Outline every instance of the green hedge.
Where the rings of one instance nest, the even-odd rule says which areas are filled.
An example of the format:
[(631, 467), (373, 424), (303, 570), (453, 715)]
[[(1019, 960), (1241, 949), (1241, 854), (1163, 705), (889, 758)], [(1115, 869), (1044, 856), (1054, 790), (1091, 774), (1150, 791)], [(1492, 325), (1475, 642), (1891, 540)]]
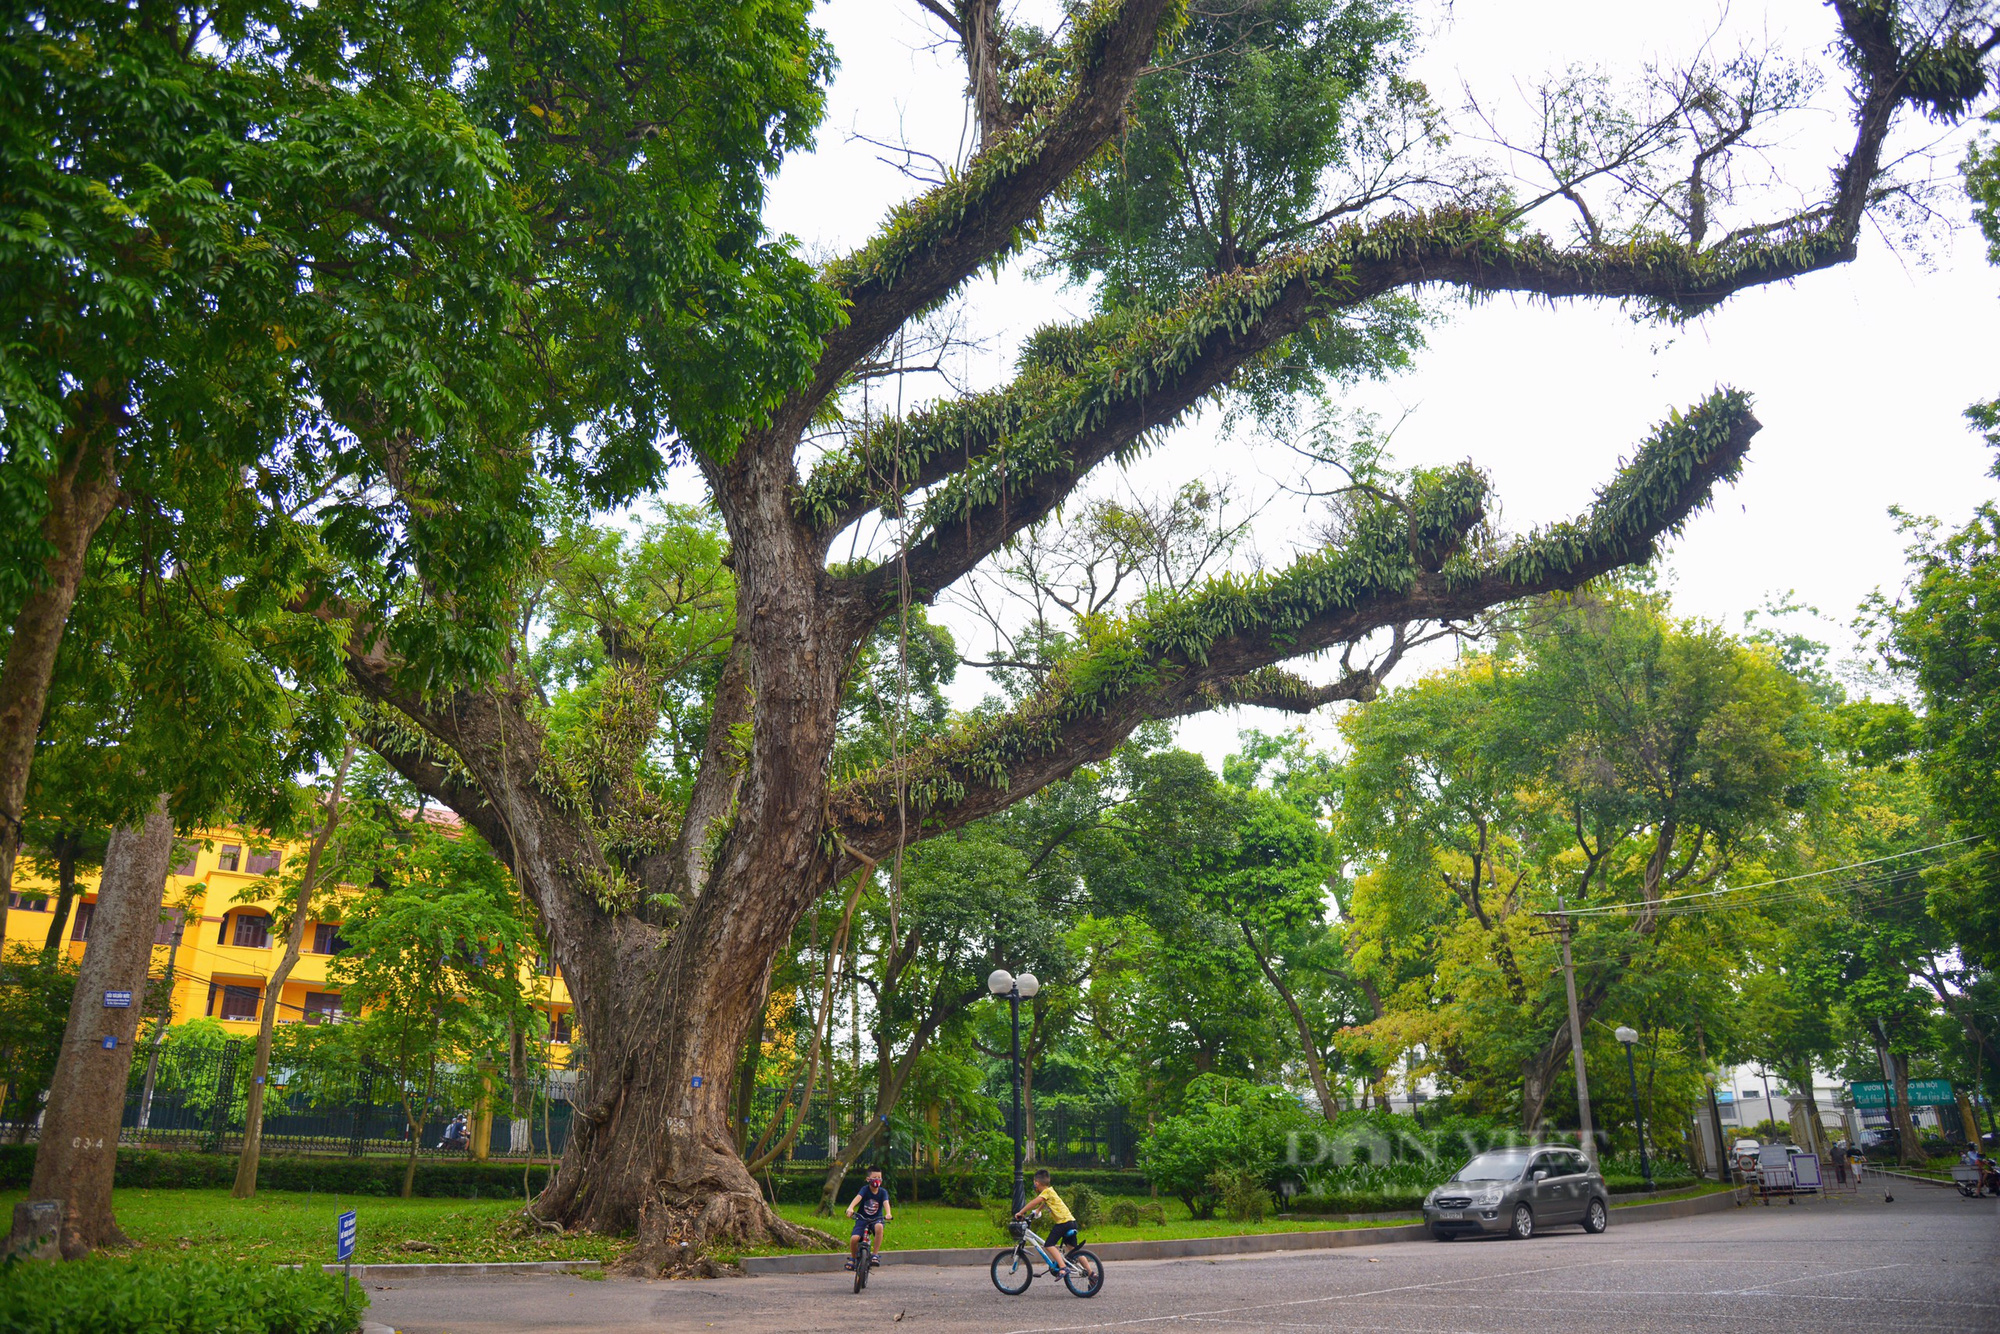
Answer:
[[(399, 1193), (405, 1165), (401, 1158), (265, 1154), (259, 1163), (259, 1189), (337, 1194), (393, 1196)], [(234, 1153), (212, 1154), (121, 1148), (113, 1180), (118, 1187), (156, 1189), (227, 1188), (233, 1184), (237, 1158)], [(457, 1198), (520, 1198), (523, 1172), (520, 1162), (431, 1161), (419, 1160), (413, 1190), (417, 1196)], [(1109, 1196), (1146, 1196), (1149, 1188), (1143, 1172), (1109, 1169), (1051, 1169), (1058, 1189), (1085, 1184)], [(818, 1202), (825, 1173), (805, 1163), (770, 1172), (769, 1182), (781, 1204), (810, 1204)], [(0, 1145), (0, 1189), (25, 1189), (31, 1181), (34, 1145)], [(946, 1183), (933, 1173), (921, 1172), (917, 1183), (921, 1200), (937, 1201)], [(843, 1204), (861, 1187), (866, 1167), (851, 1170), (844, 1178), (840, 1194)], [(898, 1199), (908, 1198), (910, 1172), (898, 1168), (889, 1174)], [(531, 1193), (545, 1185), (550, 1170), (543, 1163), (527, 1168)]]
[(355, 1287), (351, 1301), (344, 1299), (340, 1277), (315, 1270), (282, 1270), (270, 1264), (180, 1257), (111, 1258), (96, 1256), (72, 1262), (10, 1261), (0, 1268), (0, 1328), (11, 1334), (215, 1334), (352, 1334), (369, 1302), (362, 1287)]
[(1420, 1208), (1426, 1192), (1422, 1190), (1399, 1191), (1391, 1190), (1375, 1192), (1354, 1192), (1335, 1194), (1303, 1194), (1293, 1197), (1284, 1208), (1284, 1213), (1300, 1216), (1340, 1215), (1349, 1214), (1415, 1210)]
[[(400, 1159), (264, 1155), (259, 1164), (258, 1182), (261, 1189), (337, 1194), (391, 1196), (399, 1194), (405, 1165)], [(113, 1179), (116, 1187), (158, 1189), (227, 1188), (233, 1184), (237, 1158), (235, 1154), (207, 1154), (121, 1148)], [(520, 1163), (462, 1161), (420, 1162), (412, 1189), (417, 1196), (464, 1198), (521, 1198), (523, 1169)], [(35, 1145), (0, 1145), (0, 1189), (22, 1189), (30, 1185)], [(539, 1191), (546, 1182), (548, 1167), (538, 1164), (528, 1168), (530, 1191)]]

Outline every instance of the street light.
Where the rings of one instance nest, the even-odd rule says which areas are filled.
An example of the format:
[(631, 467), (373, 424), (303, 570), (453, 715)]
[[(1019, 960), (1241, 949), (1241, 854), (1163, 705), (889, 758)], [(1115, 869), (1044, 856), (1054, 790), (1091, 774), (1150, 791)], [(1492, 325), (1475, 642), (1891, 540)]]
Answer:
[(1624, 1047), (1626, 1051), (1633, 1107), (1638, 1129), (1643, 1178), (1647, 1191), (1653, 1190), (1653, 1175), (1647, 1150), (1644, 1120), (1637, 1087), (1633, 1048), (1640, 1036), (1637, 1031), (1628, 1026), (1619, 1026), (1613, 1035)]
[(1024, 1205), (1023, 1152), (1022, 1069), (1020, 1047), (1019, 1002), (1024, 999), (1031, 999), (1039, 992), (1039, 981), (1032, 973), (1024, 973), (1017, 976), (998, 968), (987, 979), (988, 989), (994, 996), (1006, 998), (1010, 1002), (1012, 1037), (1013, 1122), (1012, 1129), (1014, 1147), (1013, 1208), (1018, 1213)]

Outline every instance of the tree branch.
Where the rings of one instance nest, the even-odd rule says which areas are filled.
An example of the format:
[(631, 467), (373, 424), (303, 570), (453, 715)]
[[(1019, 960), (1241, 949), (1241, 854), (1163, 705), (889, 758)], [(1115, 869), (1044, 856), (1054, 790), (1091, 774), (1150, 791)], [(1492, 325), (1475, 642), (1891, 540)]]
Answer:
[[(913, 752), (902, 761), (902, 781), (923, 838), (991, 813), (1105, 755), (1140, 723), (1242, 704), (1307, 708), (1330, 699), (1369, 697), (1387, 665), (1354, 670), (1330, 687), (1310, 687), (1274, 667), (1278, 662), (1354, 644), (1381, 628), (1464, 619), (1498, 603), (1581, 584), (1618, 566), (1650, 558), (1661, 535), (1676, 531), (1707, 500), (1715, 483), (1735, 477), (1757, 426), (1745, 395), (1723, 391), (1659, 428), (1583, 517), (1527, 536), (1494, 553), (1466, 552), (1459, 542), (1484, 519), (1485, 485), (1468, 467), (1415, 495), (1408, 510), (1386, 505), (1361, 513), (1345, 546), (1317, 552), (1276, 574), (1213, 579), (1203, 589), (1094, 631), (1081, 649), (1057, 664), (1042, 689), (1010, 714), (974, 723)], [(897, 774), (885, 765), (834, 789), (831, 816), (850, 844), (867, 850), (893, 842)]]
[(983, 144), (963, 176), (897, 209), (885, 230), (863, 249), (831, 265), (824, 279), (847, 306), (848, 323), (828, 337), (812, 381), (778, 416), (789, 427), (802, 426), (853, 366), (912, 316), (936, 304), (983, 266), (1015, 252), (1029, 240), (1047, 199), (1117, 131), (1131, 87), (1154, 53), (1171, 0), (1128, 0), (1111, 11), (1081, 21), (1064, 59), (1072, 79), (1070, 95), (1056, 105), (1030, 111), (1018, 126)]

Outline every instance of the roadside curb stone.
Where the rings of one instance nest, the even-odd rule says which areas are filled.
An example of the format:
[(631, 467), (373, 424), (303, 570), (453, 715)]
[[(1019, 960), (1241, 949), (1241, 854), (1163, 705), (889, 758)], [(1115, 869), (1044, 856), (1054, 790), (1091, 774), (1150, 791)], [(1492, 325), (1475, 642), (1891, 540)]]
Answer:
[[(1428, 1240), (1427, 1226), (1416, 1224), (1216, 1237), (1114, 1242), (1090, 1245), (1089, 1249), (1103, 1260), (1147, 1260), (1347, 1248), (1373, 1244)], [(1612, 1214), (1615, 1223), (1658, 1221), (1717, 1211), (1734, 1203), (1728, 1191), (1679, 1200), (1620, 1206)], [(738, 1262), (746, 1275), (757, 1276), (840, 1271), (847, 1259), (843, 1252), (812, 1254), (744, 1257)], [(882, 1265), (985, 1266), (1001, 1248), (997, 1243), (993, 1247), (890, 1250), (881, 1255)]]

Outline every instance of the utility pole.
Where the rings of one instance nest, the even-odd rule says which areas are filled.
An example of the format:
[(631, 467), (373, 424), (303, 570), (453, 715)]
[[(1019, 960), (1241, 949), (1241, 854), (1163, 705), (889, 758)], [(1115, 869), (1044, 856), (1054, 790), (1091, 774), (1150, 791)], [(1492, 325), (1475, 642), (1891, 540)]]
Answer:
[(1575, 983), (1571, 946), (1570, 921), (1559, 890), (1557, 896), (1562, 965), (1565, 979), (1569, 1027), (1571, 1039), (1583, 1149), (1594, 1168), (1599, 1164), (1589, 1099), (1580, 1014)]

